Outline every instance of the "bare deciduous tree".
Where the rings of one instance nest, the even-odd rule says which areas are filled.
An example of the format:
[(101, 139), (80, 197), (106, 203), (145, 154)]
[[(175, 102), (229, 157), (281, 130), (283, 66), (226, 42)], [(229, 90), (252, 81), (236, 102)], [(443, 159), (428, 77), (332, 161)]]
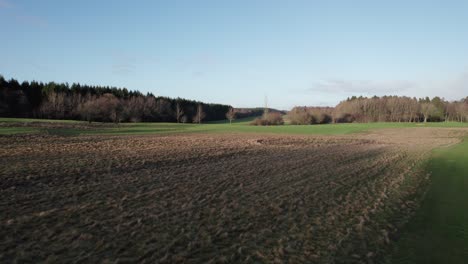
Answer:
[(98, 109), (96, 104), (96, 100), (94, 96), (87, 95), (85, 100), (78, 106), (78, 112), (81, 117), (82, 118), (87, 121), (91, 123), (91, 121), (95, 119), (98, 113)]
[(463, 122), (467, 120), (468, 118), (468, 103), (462, 102), (458, 102), (457, 104), (456, 102), (456, 107), (457, 119), (459, 122)]
[(179, 122), (180, 124), (181, 119), (184, 114), (184, 111), (179, 102), (177, 102), (176, 105), (175, 116), (178, 124)]
[(435, 114), (437, 110), (435, 106), (431, 103), (427, 102), (423, 102), (425, 103), (421, 103), (421, 114), (423, 115), (424, 121), (424, 122), (428, 122), (427, 121), (430, 116)]
[(197, 111), (193, 121), (198, 123), (201, 124), (201, 121), (205, 118), (206, 114), (203, 110), (203, 108), (202, 104), (198, 104), (197, 109)]
[(232, 123), (232, 121), (235, 120), (236, 114), (236, 112), (234, 108), (232, 107), (231, 106), (226, 114), (226, 117), (229, 121), (231, 125)]
[(314, 117), (307, 111), (307, 107), (294, 107), (290, 112), (289, 110), (288, 116), (292, 125), (308, 125), (314, 123)]
[(42, 116), (50, 118), (63, 118), (65, 115), (65, 94), (60, 92), (51, 92), (47, 95), (47, 99), (40, 107), (40, 111), (42, 115)]

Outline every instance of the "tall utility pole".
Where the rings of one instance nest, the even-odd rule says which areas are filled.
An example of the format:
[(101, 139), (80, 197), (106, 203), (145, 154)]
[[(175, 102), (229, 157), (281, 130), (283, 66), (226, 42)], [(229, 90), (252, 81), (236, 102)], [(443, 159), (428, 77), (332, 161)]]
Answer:
[(268, 99), (266, 94), (265, 96), (265, 101), (264, 114), (264, 118), (266, 118), (268, 114)]

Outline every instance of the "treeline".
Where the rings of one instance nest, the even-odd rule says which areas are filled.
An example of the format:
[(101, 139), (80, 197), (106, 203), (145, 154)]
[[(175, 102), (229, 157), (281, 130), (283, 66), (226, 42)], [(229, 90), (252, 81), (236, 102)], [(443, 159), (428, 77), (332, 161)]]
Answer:
[(353, 97), (341, 102), (335, 107), (294, 107), (288, 114), (290, 120), (292, 124), (342, 123), (359, 122), (436, 122), (447, 121), (468, 122), (468, 97), (458, 101), (454, 101), (450, 102), (439, 97), (435, 97), (431, 99), (429, 97), (417, 99), (403, 96), (363, 97)]
[(207, 104), (200, 102), (178, 98), (157, 97), (150, 93), (145, 95), (138, 91), (130, 91), (125, 88), (120, 88), (105, 86), (93, 86), (76, 83), (71, 84), (50, 82), (46, 83), (33, 81), (29, 82), (25, 81), (21, 83), (14, 79), (6, 80), (0, 74), (0, 117), (15, 117), (61, 119), (113, 122), (195, 122), (223, 120), (231, 106), (218, 104)]

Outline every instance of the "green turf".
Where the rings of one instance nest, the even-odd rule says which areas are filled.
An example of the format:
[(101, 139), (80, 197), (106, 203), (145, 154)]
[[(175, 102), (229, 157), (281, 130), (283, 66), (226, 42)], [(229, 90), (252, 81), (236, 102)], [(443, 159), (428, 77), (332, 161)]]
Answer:
[(62, 120), (46, 119), (26, 118), (10, 118), (0, 117), (0, 122), (7, 123), (27, 123), (40, 122), (45, 123), (43, 122), (50, 123), (79, 123), (84, 121), (70, 120)]
[(416, 215), (403, 231), (402, 235), (397, 244), (391, 263), (414, 263), (418, 264), (441, 263), (468, 263), (468, 140), (453, 147), (436, 150), (428, 165), (427, 169), (431, 174), (431, 185)]
[(23, 134), (29, 134), (36, 133), (40, 132), (40, 130), (36, 128), (28, 127), (0, 127), (0, 135), (4, 135)]
[[(361, 132), (373, 129), (388, 128), (421, 127), (468, 127), (468, 123), (458, 123), (454, 122), (446, 123), (362, 123), (310, 125), (294, 125), (272, 126), (253, 126), (249, 125), (251, 118), (237, 120), (231, 124), (226, 121), (221, 121), (202, 124), (151, 123), (123, 123), (119, 125), (107, 124), (104, 126), (98, 126), (87, 129), (83, 128), (67, 128), (53, 129), (41, 128), (40, 131), (52, 134), (70, 135), (89, 134), (112, 134), (117, 135), (140, 134), (179, 133), (230, 133), (234, 132), (259, 133), (294, 134), (325, 134), (334, 135)], [(21, 124), (37, 122), (50, 122), (55, 123), (59, 122), (87, 125), (87, 123), (82, 121), (69, 121), (30, 119), (6, 118), (0, 118), (0, 123), (9, 123), (8, 127), (0, 127), (0, 133), (4, 130), (14, 131), (12, 129), (13, 122), (18, 124), (18, 131), (22, 130)], [(34, 130), (35, 133), (40, 130)]]
[[(248, 123), (252, 121), (258, 117), (245, 117), (247, 118), (242, 118), (233, 120), (231, 123), (232, 124), (245, 123), (243, 124)], [(206, 123), (208, 124), (227, 124), (230, 122), (227, 120), (219, 120), (217, 121), (210, 121)]]
[[(123, 124), (110, 128), (104, 128), (85, 130), (74, 129), (67, 132), (70, 134), (117, 134), (121, 135), (136, 134), (180, 133), (237, 133), (241, 132), (248, 133), (264, 133), (287, 134), (325, 134), (332, 135), (347, 134), (365, 131), (372, 129), (387, 128), (412, 127), (421, 126), (417, 124), (399, 123), (386, 123), (346, 124), (303, 125), (303, 126), (288, 125), (280, 126), (252, 126), (245, 122), (241, 122), (230, 124), (226, 123), (214, 124), (186, 124), (164, 123), (129, 123)], [(451, 127), (461, 126), (457, 123), (453, 123), (435, 124), (425, 124), (424, 126)]]
[[(334, 135), (347, 134), (366, 131), (372, 129), (413, 127), (417, 126), (416, 124), (400, 123), (374, 123), (358, 124), (354, 123), (350, 124), (335, 124), (313, 125), (295, 125), (273, 126), (252, 126), (244, 122), (229, 124), (224, 123), (218, 124), (186, 124), (164, 123), (129, 123), (117, 125), (109, 128), (101, 128), (84, 130), (80, 129), (62, 129), (59, 131), (49, 131), (49, 133), (54, 133), (58, 132), (71, 135), (76, 134), (109, 134), (120, 135), (143, 134), (176, 133), (263, 133), (286, 134), (315, 134)], [(445, 126), (450, 127), (455, 124), (445, 124)]]

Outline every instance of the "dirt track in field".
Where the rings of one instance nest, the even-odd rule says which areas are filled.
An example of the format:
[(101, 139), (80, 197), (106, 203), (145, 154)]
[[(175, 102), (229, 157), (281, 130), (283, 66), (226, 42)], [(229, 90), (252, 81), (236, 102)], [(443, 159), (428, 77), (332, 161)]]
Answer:
[(384, 130), (345, 136), (295, 136), (250, 134), (146, 136), (89, 136), (69, 137), (47, 136), (0, 136), (0, 263), (49, 261), (94, 263), (122, 261), (154, 263), (247, 262), (285, 263), (315, 262), (319, 263), (376, 262), (383, 254), (397, 228), (417, 206), (418, 195), (428, 179), (417, 167), (428, 156), (431, 149), (456, 143), (466, 130), (423, 128)]

